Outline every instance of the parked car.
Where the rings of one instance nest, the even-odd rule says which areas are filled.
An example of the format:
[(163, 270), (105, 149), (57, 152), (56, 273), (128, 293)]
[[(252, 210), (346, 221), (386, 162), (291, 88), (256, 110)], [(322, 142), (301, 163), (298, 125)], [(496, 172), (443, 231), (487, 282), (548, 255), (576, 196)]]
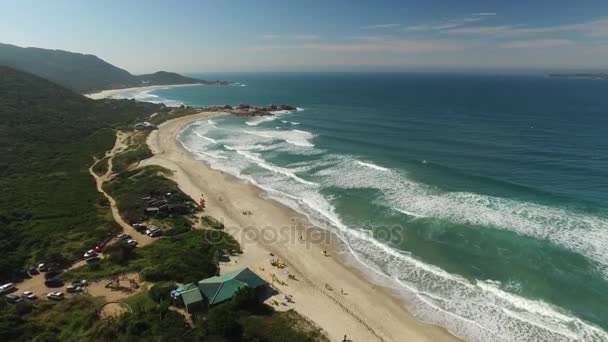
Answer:
[(33, 276), (36, 275), (38, 275), (40, 273), (38, 269), (35, 267), (31, 267), (30, 269), (29, 267), (28, 273)]
[(16, 303), (18, 303), (24, 300), (19, 296), (14, 294), (9, 294), (5, 296), (7, 302), (15, 304)]
[(161, 232), (162, 235), (162, 233), (160, 229), (156, 227), (152, 227), (145, 231), (146, 235), (153, 237), (153, 235), (159, 236), (158, 233), (159, 232)]
[(88, 284), (87, 280), (83, 279), (79, 280), (72, 281), (71, 285), (85, 288), (84, 287), (88, 286)]
[(131, 236), (131, 235), (124, 233), (120, 233), (122, 234), (119, 234), (115, 237), (119, 240), (125, 240), (133, 238)]
[(40, 263), (38, 266), (38, 271), (43, 272), (47, 272), (48, 270), (48, 265), (45, 263)]
[(97, 252), (93, 249), (91, 249), (84, 253), (83, 257), (86, 259), (92, 257), (96, 256), (97, 254)]
[(83, 291), (83, 288), (79, 286), (72, 285), (68, 285), (66, 288), (66, 291), (69, 293), (79, 293)]
[(33, 292), (29, 291), (24, 291), (22, 294), (22, 298), (28, 299), (30, 300), (34, 300), (38, 298)]
[(62, 272), (62, 270), (58, 269), (49, 269), (45, 274), (45, 279), (49, 279), (54, 278), (61, 274)]
[(130, 239), (126, 241), (127, 245), (131, 246), (132, 247), (136, 247), (138, 244), (138, 242), (132, 239)]
[(151, 231), (148, 235), (151, 237), (158, 237), (162, 235), (162, 231), (160, 230), (153, 230), (155, 231)]
[(95, 256), (92, 257), (88, 258), (85, 259), (85, 260), (88, 264), (95, 263), (99, 261), (100, 260), (99, 257)]
[(104, 249), (106, 246), (106, 244), (105, 243), (101, 243), (97, 245), (94, 250), (97, 253), (101, 253)]
[(140, 223), (136, 223), (132, 225), (134, 229), (140, 233), (145, 232), (145, 230), (148, 228), (143, 224)]
[(52, 292), (47, 294), (47, 298), (51, 300), (62, 300), (64, 299), (64, 295), (62, 292), (56, 291), (57, 292)]
[(64, 285), (64, 281), (58, 278), (50, 278), (45, 281), (45, 286), (53, 288), (60, 287)]
[(5, 294), (13, 292), (17, 290), (17, 289), (13, 283), (7, 283), (5, 284), (0, 286), (0, 294)]

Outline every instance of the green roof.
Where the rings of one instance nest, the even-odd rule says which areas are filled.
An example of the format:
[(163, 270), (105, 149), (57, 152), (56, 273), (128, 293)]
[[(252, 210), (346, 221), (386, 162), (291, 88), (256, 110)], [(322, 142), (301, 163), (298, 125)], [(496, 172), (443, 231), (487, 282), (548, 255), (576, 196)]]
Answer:
[(198, 285), (201, 291), (209, 300), (209, 304), (212, 305), (220, 303), (233, 297), (236, 292), (242, 288), (246, 287), (255, 288), (265, 285), (266, 282), (249, 269), (245, 268), (240, 270), (209, 278), (199, 281)]
[(181, 297), (183, 301), (185, 306), (188, 307), (191, 305), (201, 303), (203, 302), (203, 298), (201, 294), (201, 291), (197, 288), (193, 288), (188, 290), (187, 291), (181, 292)]
[(182, 292), (185, 291), (187, 291), (193, 289), (198, 288), (198, 287), (196, 283), (189, 283), (184, 285), (180, 288)]

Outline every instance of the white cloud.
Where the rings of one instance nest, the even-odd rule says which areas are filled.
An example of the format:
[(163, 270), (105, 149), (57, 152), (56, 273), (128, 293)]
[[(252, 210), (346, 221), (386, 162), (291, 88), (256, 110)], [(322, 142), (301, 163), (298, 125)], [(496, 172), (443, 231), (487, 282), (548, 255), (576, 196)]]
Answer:
[(260, 37), (263, 39), (271, 40), (284, 39), (307, 40), (313, 40), (321, 38), (317, 35), (283, 35), (271, 34), (267, 34)]
[(296, 35), (292, 37), (299, 40), (313, 40), (321, 38), (317, 35)]
[(244, 48), (245, 50), (254, 51), (283, 50), (311, 50), (341, 52), (386, 52), (409, 53), (413, 54), (420, 53), (460, 50), (465, 48), (464, 44), (443, 40), (409, 40), (390, 38), (373, 37), (375, 38), (364, 40), (360, 42), (344, 43), (320, 43), (263, 45)]
[(539, 40), (528, 40), (514, 41), (506, 43), (501, 45), (502, 48), (513, 49), (547, 48), (552, 48), (573, 45), (574, 43), (573, 41), (564, 39), (541, 39)]
[(262, 35), (261, 38), (264, 39), (278, 39), (282, 37), (279, 35), (269, 34), (265, 34), (267, 35)]
[(424, 31), (441, 31), (460, 27), (465, 26), (469, 24), (486, 20), (490, 16), (486, 15), (480, 16), (479, 13), (471, 16), (459, 19), (448, 20), (427, 24), (416, 25), (404, 27), (405, 31), (413, 32)]
[(576, 32), (595, 37), (603, 37), (608, 36), (608, 17), (604, 17), (598, 19), (581, 23), (538, 27), (533, 27), (521, 25), (488, 26), (466, 27), (459, 27), (447, 30), (446, 32), (452, 34), (485, 35), (507, 36), (510, 35), (529, 35), (566, 32)]
[(400, 25), (402, 24), (390, 23), (388, 24), (380, 24), (367, 26), (361, 27), (364, 29), (377, 29), (394, 28), (402, 26)]

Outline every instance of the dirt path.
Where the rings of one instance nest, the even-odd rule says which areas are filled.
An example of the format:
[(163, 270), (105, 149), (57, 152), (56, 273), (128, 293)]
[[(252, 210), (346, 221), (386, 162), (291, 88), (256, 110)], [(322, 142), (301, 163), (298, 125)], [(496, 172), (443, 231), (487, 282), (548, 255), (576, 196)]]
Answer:
[[(110, 204), (113, 217), (116, 222), (122, 227), (125, 232), (129, 234), (138, 242), (139, 246), (144, 246), (154, 241), (154, 239), (139, 233), (131, 226), (123, 220), (119, 213), (117, 206), (116, 201), (103, 190), (103, 186), (106, 181), (110, 180), (113, 174), (112, 171), (113, 164), (112, 163), (113, 157), (127, 148), (125, 141), (131, 135), (119, 131), (116, 135), (116, 142), (112, 149), (106, 153), (108, 165), (108, 169), (104, 175), (98, 176), (93, 170), (96, 164), (102, 160), (96, 160), (88, 170), (95, 180), (97, 190), (107, 198)], [(32, 291), (41, 298), (45, 297), (48, 292), (61, 291), (65, 293), (65, 287), (53, 288), (46, 287), (44, 273), (41, 273), (16, 284), (19, 294), (25, 291)], [(91, 294), (95, 296), (106, 296), (107, 291), (97, 291), (97, 285), (95, 285)], [(73, 264), (69, 269), (77, 268), (86, 264), (85, 260), (79, 260)], [(132, 294), (121, 292), (123, 298), (130, 296)], [(108, 300), (117, 299), (112, 296)], [(102, 253), (98, 257), (103, 258)], [(72, 294), (65, 294), (69, 296)]]
[(138, 246), (144, 246), (154, 241), (154, 239), (144, 234), (139, 233), (130, 225), (121, 218), (116, 201), (103, 189), (103, 185), (112, 178), (113, 160), (114, 156), (127, 148), (125, 142), (129, 137), (131, 135), (119, 131), (116, 135), (116, 141), (114, 147), (106, 153), (108, 168), (105, 174), (101, 176), (97, 175), (93, 170), (96, 164), (102, 160), (98, 160), (89, 168), (89, 172), (95, 180), (97, 190), (107, 198), (109, 202), (113, 218), (122, 228), (124, 232), (132, 236), (132, 239), (138, 242)]

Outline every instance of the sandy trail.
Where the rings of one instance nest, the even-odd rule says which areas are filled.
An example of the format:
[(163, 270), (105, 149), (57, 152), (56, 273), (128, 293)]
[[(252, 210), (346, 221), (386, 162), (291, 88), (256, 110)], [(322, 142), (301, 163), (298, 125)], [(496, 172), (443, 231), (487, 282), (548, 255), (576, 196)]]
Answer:
[[(280, 310), (293, 309), (313, 321), (327, 332), (331, 340), (341, 341), (345, 334), (354, 341), (457, 341), (458, 339), (440, 327), (423, 323), (415, 319), (385, 288), (372, 284), (356, 271), (345, 266), (340, 257), (346, 253), (340, 246), (335, 236), (313, 227), (298, 213), (273, 201), (262, 198), (260, 189), (214, 170), (196, 159), (177, 142), (176, 137), (184, 126), (218, 113), (201, 113), (195, 115), (172, 120), (164, 123), (148, 137), (148, 143), (155, 156), (140, 163), (140, 167), (148, 165), (158, 165), (173, 171), (172, 177), (184, 192), (197, 201), (204, 194), (207, 202), (207, 213), (225, 222), (227, 231), (241, 243), (245, 253), (222, 265), (222, 273), (247, 266), (270, 282), (273, 274), (284, 284), (273, 283), (282, 293), (274, 297), (280, 303), (274, 307)], [(279, 269), (270, 265), (271, 253), (287, 264), (287, 268)], [(293, 303), (281, 304), (285, 294), (292, 295)], [(297, 280), (288, 279), (289, 274), (295, 275)], [(328, 250), (329, 256), (323, 256), (323, 250)], [(250, 210), (253, 215), (243, 215)]]
[(105, 182), (112, 178), (113, 159), (116, 154), (123, 151), (127, 148), (126, 141), (130, 135), (127, 133), (117, 131), (115, 144), (111, 150), (106, 153), (108, 168), (105, 174), (101, 176), (97, 175), (93, 170), (95, 166), (100, 160), (95, 163), (89, 168), (89, 172), (94, 179), (95, 179), (97, 191), (103, 194), (109, 202), (112, 215), (116, 223), (120, 225), (125, 233), (131, 235), (133, 240), (137, 241), (140, 248), (154, 241), (154, 239), (144, 234), (138, 232), (129, 224), (122, 219), (116, 201), (102, 188)]

